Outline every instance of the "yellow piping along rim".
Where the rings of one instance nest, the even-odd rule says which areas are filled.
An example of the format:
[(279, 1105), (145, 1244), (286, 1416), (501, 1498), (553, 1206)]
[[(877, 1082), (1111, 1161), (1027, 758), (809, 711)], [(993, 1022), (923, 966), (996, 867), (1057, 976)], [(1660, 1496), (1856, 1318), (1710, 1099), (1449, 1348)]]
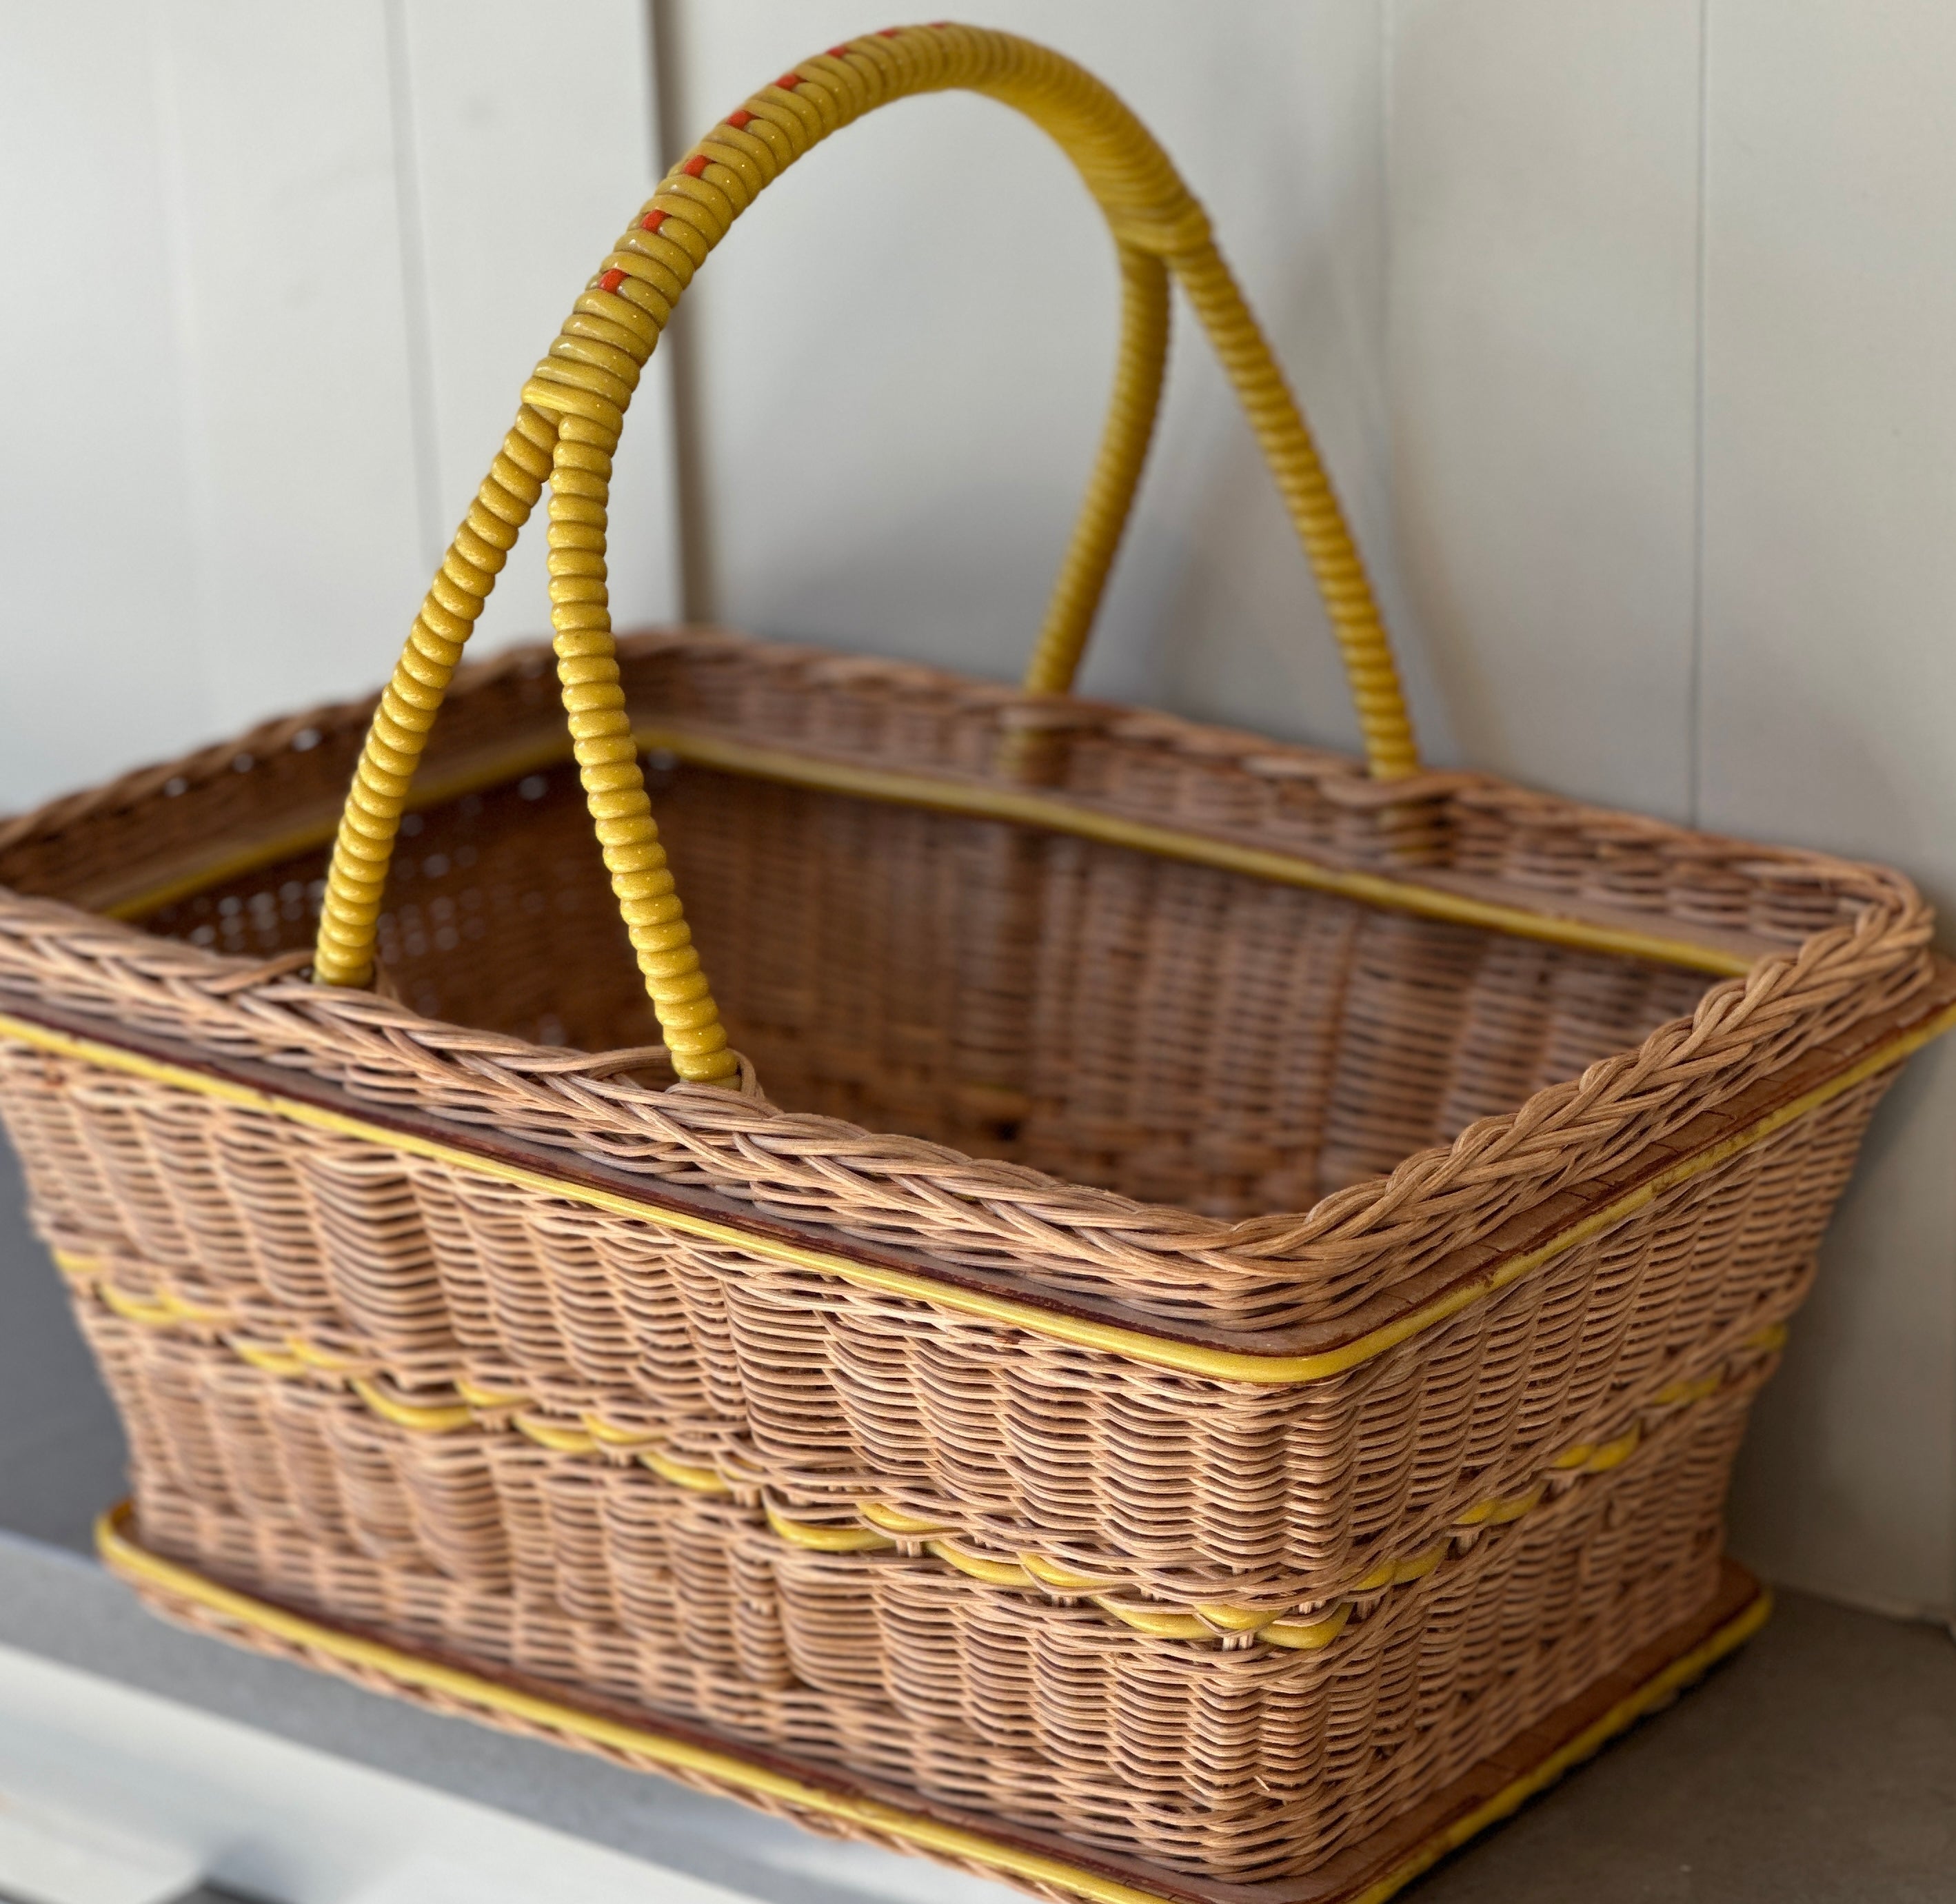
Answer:
[(1010, 821), (1348, 897), (1365, 903), (1525, 938), (1682, 966), (1720, 976), (1741, 976), (1754, 962), (1748, 957), (1702, 944), (1484, 900), (1391, 875), (1325, 866), (1300, 855), (1253, 847), (1124, 817), (1057, 796), (1020, 788), (861, 766), (687, 729), (646, 726), (633, 730), (642, 752), (667, 752), (690, 764), (878, 802)]
[[(916, 1850), (978, 1865), (1026, 1883), (1055, 1886), (1093, 1904), (1181, 1904), (1171, 1896), (901, 1808), (814, 1785), (727, 1752), (593, 1713), (308, 1619), (211, 1581), (142, 1546), (125, 1531), (132, 1511), (126, 1502), (97, 1521), (96, 1543), (105, 1564), (125, 1579), (205, 1609), (246, 1631), (255, 1631), (339, 1664), (547, 1731), (601, 1751), (627, 1753), (654, 1766), (710, 1778), (732, 1789), (889, 1838)], [(1751, 1603), (1696, 1647), (1676, 1659), (1580, 1732), (1475, 1808), (1428, 1838), (1390, 1871), (1343, 1904), (1380, 1904), (1488, 1827), (1507, 1817), (1645, 1716), (1658, 1710), (1755, 1634), (1771, 1616), (1772, 1597), (1763, 1587)]]
[[(1746, 955), (1699, 942), (1485, 900), (1390, 875), (1326, 866), (1298, 854), (1257, 848), (1115, 815), (1062, 796), (1011, 787), (865, 767), (681, 727), (635, 726), (633, 739), (641, 753), (664, 753), (690, 764), (875, 802), (1012, 822), (1346, 897), (1364, 903), (1526, 938), (1639, 959), (1724, 977), (1743, 975), (1754, 961)], [(137, 919), (162, 906), (330, 842), (338, 828), (334, 815), (200, 862), (165, 882), (98, 909), (116, 919)], [(408, 809), (420, 811), (570, 760), (569, 738), (560, 733), (491, 755), (415, 790)]]
[(397, 1130), (0, 1012), (0, 1038), (487, 1177), (837, 1278), (853, 1287), (911, 1300), (1069, 1345), (1208, 1379), (1272, 1386), (1298, 1385), (1330, 1379), (1371, 1360), (1516, 1282), (1585, 1240), (1627, 1219), (1674, 1187), (1705, 1173), (1838, 1097), (1956, 1026), (1956, 1004), (1884, 1043), (1841, 1073), (1573, 1222), (1542, 1244), (1506, 1258), (1478, 1276), (1348, 1343), (1311, 1355), (1287, 1356), (1216, 1348), (1046, 1310), (1027, 1301), (949, 1285), (920, 1272), (877, 1266), (760, 1234), (692, 1212), (664, 1207), (502, 1161), (410, 1131)]

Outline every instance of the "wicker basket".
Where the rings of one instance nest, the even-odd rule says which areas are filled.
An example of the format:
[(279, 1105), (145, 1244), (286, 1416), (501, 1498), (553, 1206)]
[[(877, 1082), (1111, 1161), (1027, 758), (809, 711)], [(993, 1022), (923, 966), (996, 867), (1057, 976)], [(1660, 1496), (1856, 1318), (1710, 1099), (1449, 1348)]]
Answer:
[[(1185, 189), (1132, 118), (1077, 68), (1005, 35), (949, 26), (872, 35), (804, 63), (729, 116), (666, 181), (577, 302), (430, 594), (390, 688), (51, 805), (0, 832), (0, 1106), (133, 1442), (135, 1503), (103, 1526), (104, 1553), (162, 1609), (251, 1644), (1066, 1896), (1376, 1899), (1680, 1685), (1762, 1617), (1763, 1602), (1719, 1557), (1726, 1474), (1873, 1106), (1903, 1058), (1956, 1013), (1920, 898), (1895, 874), (1585, 809), (1472, 774), (1420, 771), (1369, 591), (1298, 414)], [(1026, 687), (693, 631), (612, 639), (604, 590), (604, 478), (631, 386), (691, 273), (753, 194), (806, 147), (877, 103), (959, 85), (1019, 106), (1065, 147), (1110, 219), (1122, 263), (1125, 326), (1112, 420)], [(1368, 764), (1066, 696), (1153, 427), (1172, 271), (1219, 345), (1313, 559), (1353, 678)], [(460, 667), (468, 626), (547, 481), (556, 645)]]

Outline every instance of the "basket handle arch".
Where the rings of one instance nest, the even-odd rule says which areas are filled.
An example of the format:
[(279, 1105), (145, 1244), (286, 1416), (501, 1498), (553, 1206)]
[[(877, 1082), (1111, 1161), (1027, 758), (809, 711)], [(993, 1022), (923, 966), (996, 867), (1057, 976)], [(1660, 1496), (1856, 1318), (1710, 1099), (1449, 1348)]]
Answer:
[(1122, 285), (1122, 331), (1112, 403), (1087, 490), (1024, 682), (1029, 692), (1064, 693), (1070, 686), (1140, 479), (1165, 367), (1170, 270), (1201, 320), (1255, 433), (1312, 569), (1342, 652), (1372, 775), (1385, 780), (1415, 774), (1419, 762), (1396, 667), (1366, 574), (1301, 415), (1215, 243), (1206, 215), (1153, 138), (1109, 89), (1064, 56), (1011, 34), (946, 22), (867, 34), (801, 62), (724, 118), (668, 174), (584, 292), (523, 391), (519, 412), (432, 582), (370, 727), (336, 838), (314, 958), (317, 982), (349, 987), (371, 982), (383, 891), (415, 771), (469, 634), (545, 483), (550, 484), (548, 561), (554, 653), (579, 776), (615, 896), (676, 1073), (683, 1081), (731, 1083), (737, 1071), (652, 820), (623, 695), (609, 612), (604, 554), (610, 461), (639, 375), (694, 273), (746, 207), (787, 165), (867, 111), (920, 93), (967, 89), (1016, 108), (1061, 146), (1101, 208), (1116, 241)]

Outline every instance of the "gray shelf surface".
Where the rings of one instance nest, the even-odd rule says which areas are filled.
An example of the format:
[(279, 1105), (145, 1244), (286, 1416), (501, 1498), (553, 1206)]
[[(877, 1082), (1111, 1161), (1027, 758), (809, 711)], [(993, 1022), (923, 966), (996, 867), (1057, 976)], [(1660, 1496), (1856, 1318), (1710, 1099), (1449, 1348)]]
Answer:
[[(1413, 1904), (1530, 1904), (1578, 1897), (1594, 1904), (1956, 1904), (1956, 1644), (1939, 1628), (1890, 1622), (1789, 1593), (1766, 1631), (1703, 1685), (1405, 1894)], [(14, 1161), (0, 1144), (0, 1641), (780, 1904), (844, 1904), (866, 1894), (778, 1868), (767, 1848), (789, 1827), (655, 1779), (420, 1710), (159, 1623), (87, 1557), (93, 1515), (123, 1491), (121, 1439), (44, 1252), (27, 1232)]]

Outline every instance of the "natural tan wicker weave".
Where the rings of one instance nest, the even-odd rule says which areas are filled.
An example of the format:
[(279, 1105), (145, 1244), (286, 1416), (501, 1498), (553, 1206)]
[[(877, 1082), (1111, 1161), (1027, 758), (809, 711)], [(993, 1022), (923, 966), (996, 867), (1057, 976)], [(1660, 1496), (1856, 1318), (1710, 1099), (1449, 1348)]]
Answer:
[[(1737, 1627), (1718, 1555), (1726, 1471), (1874, 1105), (1903, 1058), (1956, 1013), (1920, 898), (1895, 874), (1583, 808), (1471, 774), (1420, 772), (1369, 596), (1296, 415), (1187, 194), (1118, 105), (1056, 57), (975, 29), (911, 29), (834, 49), (753, 98), (677, 169), (578, 304), (380, 701), (312, 711), (0, 826), (0, 1108), (133, 1439), (136, 1520), (106, 1549), (165, 1608), (434, 1695), (407, 1657), (330, 1639), (345, 1626), (682, 1726), (1106, 1860), (1138, 1856), (1178, 1897), (1200, 1876), (1329, 1899), (1483, 1812), (1525, 1740), (1551, 1762), (1633, 1691)], [(687, 631), (611, 640), (602, 589), (604, 446), (669, 304), (768, 169), (883, 97), (956, 83), (1021, 104), (1066, 144), (1115, 224), (1129, 301), (1114, 420), (1030, 687), (1014, 691), (910, 667)], [(1358, 692), (1370, 764), (1062, 695), (1140, 469), (1173, 270), (1219, 339), (1324, 580)], [(557, 651), (457, 666), (468, 623), (548, 478)], [(816, 1806), (832, 1827), (986, 1862), (970, 1849)], [(997, 1869), (1058, 1893), (1112, 1896), (1000, 1854)]]
[(1771, 1357), (1756, 1348), (1709, 1372), (1710, 1394), (1645, 1411), (1652, 1432), (1608, 1482), (1565, 1472), (1531, 1512), (1457, 1543), (1420, 1578), (1364, 1596), (1351, 1646), (1213, 1649), (1141, 1636), (1087, 1607), (1058, 1608), (897, 1553), (822, 1553), (781, 1540), (760, 1509), (479, 1430), (434, 1437), (377, 1421), (358, 1401), (300, 1382), (267, 1382), (228, 1352), (142, 1328), (88, 1303), (82, 1313), (135, 1443), (144, 1540), (295, 1605), (706, 1723), (725, 1733), (868, 1772), (939, 1798), (1185, 1870), (1252, 1879), (1293, 1872), (1301, 1841), (1321, 1861), (1383, 1826), (1573, 1697), (1620, 1659), (1691, 1616), (1715, 1591), (1724, 1481), (1751, 1393)]

